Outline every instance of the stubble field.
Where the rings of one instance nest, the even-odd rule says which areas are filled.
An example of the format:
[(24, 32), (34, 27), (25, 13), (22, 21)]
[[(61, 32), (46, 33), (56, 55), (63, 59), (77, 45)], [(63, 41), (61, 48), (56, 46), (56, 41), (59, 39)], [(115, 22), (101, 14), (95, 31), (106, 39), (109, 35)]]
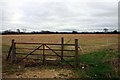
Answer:
[[(23, 73), (27, 74), (27, 78), (41, 78), (40, 76), (35, 73), (32, 73), (36, 75), (32, 76), (29, 76), (27, 71), (28, 71), (28, 68), (26, 68), (18, 70), (16, 69), (20, 66), (16, 65), (12, 65), (8, 64), (9, 63), (5, 61), (5, 59), (8, 53), (11, 43), (12, 39), (14, 39), (16, 43), (17, 42), (33, 42), (50, 43), (61, 43), (61, 37), (64, 37), (65, 42), (63, 42), (67, 44), (72, 43), (74, 43), (74, 39), (78, 39), (79, 45), (82, 51), (79, 51), (79, 54), (82, 55), (91, 53), (97, 51), (105, 49), (113, 50), (111, 51), (116, 52), (118, 51), (118, 34), (30, 34), (28, 35), (2, 35), (2, 53), (3, 59), (2, 57), (3, 63), (3, 77), (6, 78), (6, 77), (8, 78), (10, 77), (15, 78), (19, 78), (21, 77), (26, 78), (26, 76), (22, 75)], [(58, 69), (60, 70), (56, 69), (57, 70), (52, 69), (54, 74), (48, 77), (51, 78), (58, 78), (60, 77), (65, 78), (69, 78), (74, 76), (75, 77), (79, 77), (79, 75), (83, 77), (86, 77), (87, 75), (86, 73), (89, 73), (90, 70), (88, 70), (88, 72), (83, 71), (82, 70), (80, 74), (76, 74), (76, 71), (74, 74), (74, 71), (68, 69), (62, 70), (64, 69)], [(32, 70), (31, 68), (29, 71), (33, 72), (37, 71), (39, 72), (43, 70), (42, 74), (41, 74), (42, 76), (45, 69), (46, 71), (46, 68), (41, 68), (40, 70), (36, 69), (33, 71)], [(48, 70), (43, 78), (45, 78), (51, 73), (48, 69), (48, 66), (47, 69)], [(57, 73), (61, 71), (67, 72), (71, 72), (69, 73), (64, 73), (68, 76), (65, 76), (63, 73)], [(56, 74), (62, 74), (63, 75), (60, 75), (52, 76)], [(87, 76), (91, 76), (92, 75), (91, 73)], [(5, 66), (7, 66), (10, 65), (9, 68)], [(27, 69), (26, 72), (25, 71), (24, 73), (25, 69)], [(83, 58), (84, 60), (84, 55)], [(13, 68), (15, 69), (10, 69)], [(16, 75), (19, 74), (21, 75)], [(96, 72), (95, 74), (97, 74)], [(39, 77), (36, 77), (37, 76)]]
[(42, 34), (38, 35), (40, 34), (36, 35), (37, 34), (33, 35), (35, 34), (31, 35), (3, 35), (2, 38), (2, 45), (10, 46), (11, 44), (12, 39), (13, 39), (17, 42), (35, 42), (50, 43), (60, 43), (61, 41), (61, 37), (64, 37), (65, 41), (64, 43), (70, 44), (68, 43), (74, 43), (74, 39), (78, 39), (79, 45), (82, 49), (85, 52), (89, 52), (97, 50), (102, 48), (109, 47), (117, 48), (118, 46), (118, 34)]

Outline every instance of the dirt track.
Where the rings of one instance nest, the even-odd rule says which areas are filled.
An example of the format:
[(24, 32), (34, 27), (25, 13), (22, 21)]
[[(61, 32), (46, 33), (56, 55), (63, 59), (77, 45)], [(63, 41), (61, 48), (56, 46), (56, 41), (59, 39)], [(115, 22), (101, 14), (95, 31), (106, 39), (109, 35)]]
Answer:
[(75, 73), (74, 75), (73, 71), (66, 69), (40, 69), (33, 67), (29, 67), (31, 68), (24, 68), (24, 72), (15, 72), (14, 74), (8, 75), (5, 73), (3, 73), (3, 77), (6, 78), (74, 78), (75, 77)]

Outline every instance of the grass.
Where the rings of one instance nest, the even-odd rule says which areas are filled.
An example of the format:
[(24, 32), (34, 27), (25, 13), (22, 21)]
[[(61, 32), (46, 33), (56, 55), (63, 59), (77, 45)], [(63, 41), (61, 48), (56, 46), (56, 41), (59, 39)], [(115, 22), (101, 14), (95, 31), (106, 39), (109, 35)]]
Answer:
[(106, 49), (98, 51), (85, 54), (81, 55), (79, 58), (80, 62), (83, 64), (87, 65), (87, 67), (83, 69), (78, 68), (76, 69), (75, 69), (81, 78), (82, 77), (88, 77), (92, 78), (90, 77), (99, 78), (101, 77), (106, 78), (111, 78), (118, 77), (117, 73), (115, 72), (110, 63), (112, 59), (113, 58), (117, 58), (117, 54), (119, 53), (112, 51), (109, 50), (109, 49)]
[[(106, 49), (101, 49), (97, 51), (86, 53), (79, 56), (80, 67), (78, 68), (76, 68), (72, 69), (76, 72), (74, 73), (77, 73), (80, 78), (117, 78), (119, 77), (118, 72), (115, 71), (115, 67), (117, 67), (118, 70), (118, 66), (114, 66), (114, 68), (112, 62), (113, 62), (112, 60), (116, 58), (117, 60), (118, 56), (118, 52), (117, 52), (114, 50), (110, 48), (104, 48)], [(72, 62), (76, 59), (72, 58), (71, 59), (67, 59), (68, 62), (75, 65), (75, 62)], [(66, 65), (66, 63), (64, 62), (60, 63), (63, 65)], [(120, 63), (116, 63), (116, 65), (118, 64)]]

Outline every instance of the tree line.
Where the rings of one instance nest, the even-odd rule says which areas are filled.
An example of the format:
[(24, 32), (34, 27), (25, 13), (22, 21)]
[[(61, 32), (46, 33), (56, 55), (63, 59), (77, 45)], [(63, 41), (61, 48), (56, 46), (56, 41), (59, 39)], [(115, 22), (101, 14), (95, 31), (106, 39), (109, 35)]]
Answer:
[(2, 33), (2, 35), (7, 34), (116, 34), (120, 33), (120, 32), (119, 32), (116, 30), (109, 32), (107, 28), (105, 28), (104, 27), (103, 32), (82, 32), (74, 31), (74, 30), (70, 32), (61, 32), (55, 31), (57, 32), (49, 31), (44, 31), (46, 30), (38, 31), (26, 32), (26, 29), (22, 29), (22, 31), (20, 31), (20, 29), (15, 30), (17, 31), (8, 30), (2, 31), (1, 35)]

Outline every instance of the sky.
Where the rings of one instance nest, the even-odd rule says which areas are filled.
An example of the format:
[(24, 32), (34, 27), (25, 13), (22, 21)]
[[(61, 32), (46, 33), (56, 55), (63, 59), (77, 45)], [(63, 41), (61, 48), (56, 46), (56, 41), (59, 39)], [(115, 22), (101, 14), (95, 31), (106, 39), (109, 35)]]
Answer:
[(85, 31), (103, 31), (104, 28), (108, 28), (109, 31), (117, 30), (118, 28), (118, 4), (119, 0), (1, 0), (0, 3), (0, 22), (1, 30), (12, 30), (21, 29), (19, 30), (25, 29), (28, 31), (39, 31), (43, 30), (56, 31), (73, 31), (73, 30), (82, 32)]

